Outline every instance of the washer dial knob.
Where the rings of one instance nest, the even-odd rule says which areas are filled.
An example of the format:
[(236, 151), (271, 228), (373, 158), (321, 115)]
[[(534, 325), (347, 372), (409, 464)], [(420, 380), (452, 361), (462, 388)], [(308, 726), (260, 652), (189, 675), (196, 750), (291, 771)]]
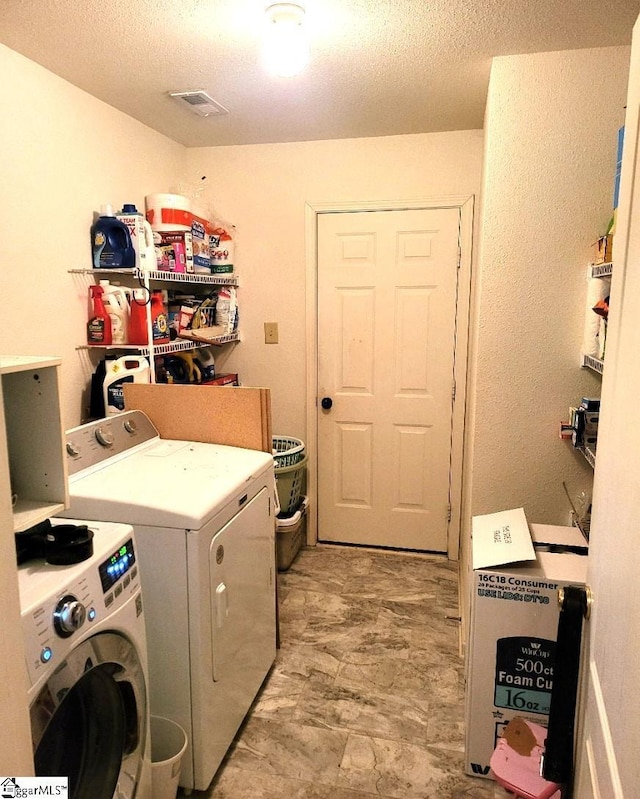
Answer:
[(53, 622), (56, 633), (61, 637), (66, 638), (70, 636), (84, 624), (86, 617), (86, 610), (84, 606), (74, 595), (68, 594), (60, 599), (53, 614)]

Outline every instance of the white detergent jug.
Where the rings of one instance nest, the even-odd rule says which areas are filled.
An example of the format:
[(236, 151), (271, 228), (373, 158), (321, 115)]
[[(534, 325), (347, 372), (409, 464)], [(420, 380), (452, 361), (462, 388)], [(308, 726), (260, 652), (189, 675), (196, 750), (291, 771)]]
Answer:
[(100, 280), (99, 284), (103, 291), (102, 299), (106, 310), (111, 320), (112, 336), (112, 344), (127, 344), (127, 337), (129, 314), (129, 308), (128, 295), (130, 291), (118, 285), (110, 284), (108, 280)]
[(150, 379), (150, 366), (148, 360), (144, 357), (136, 355), (127, 355), (114, 360), (107, 361), (105, 365), (105, 376), (103, 385), (105, 412), (108, 417), (125, 411), (123, 385), (128, 382), (141, 382), (148, 383)]
[(157, 258), (151, 225), (137, 209), (134, 204), (124, 204), (121, 212), (115, 216), (128, 227), (135, 253), (135, 264), (138, 269), (145, 271), (153, 271), (157, 269)]
[(153, 237), (153, 232), (149, 222), (143, 218), (140, 221), (140, 241), (139, 262), (139, 266), (140, 270), (153, 271), (157, 269), (157, 255)]

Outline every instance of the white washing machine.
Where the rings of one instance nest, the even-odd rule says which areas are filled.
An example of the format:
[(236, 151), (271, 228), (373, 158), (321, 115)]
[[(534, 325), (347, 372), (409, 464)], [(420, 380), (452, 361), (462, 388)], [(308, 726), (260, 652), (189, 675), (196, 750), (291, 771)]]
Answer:
[(180, 782), (185, 791), (206, 790), (274, 661), (276, 650), (274, 460), (270, 453), (212, 444), (161, 439), (147, 416), (139, 411), (131, 411), (67, 431), (70, 501), (69, 515), (133, 524), (141, 566), (148, 639), (151, 713), (173, 719), (187, 731), (188, 745), (183, 761)]
[[(151, 799), (151, 773), (146, 632), (137, 551), (132, 528), (128, 525), (74, 521), (73, 525), (86, 525), (93, 534), (91, 542), (93, 553), (80, 562), (70, 565), (51, 565), (43, 559), (28, 560), (18, 568), (21, 614), (30, 686), (28, 693), (36, 776), (68, 776), (70, 799)], [(54, 529), (61, 523), (68, 529), (71, 522), (52, 520)]]

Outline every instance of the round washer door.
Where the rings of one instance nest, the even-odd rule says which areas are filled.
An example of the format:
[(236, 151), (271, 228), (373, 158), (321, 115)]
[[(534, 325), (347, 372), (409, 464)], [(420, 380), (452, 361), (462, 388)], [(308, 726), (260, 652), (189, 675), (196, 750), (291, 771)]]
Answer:
[(144, 670), (136, 649), (129, 639), (117, 633), (107, 632), (98, 634), (77, 645), (52, 674), (31, 705), (30, 711), (36, 776), (65, 776), (69, 778), (69, 799), (134, 799), (141, 772), (147, 733), (146, 688)]

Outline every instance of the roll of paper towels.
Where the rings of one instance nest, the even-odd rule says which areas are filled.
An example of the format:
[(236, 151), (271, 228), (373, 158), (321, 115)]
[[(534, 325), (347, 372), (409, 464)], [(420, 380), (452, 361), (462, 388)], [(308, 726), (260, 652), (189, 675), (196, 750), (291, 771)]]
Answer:
[(146, 217), (153, 231), (183, 230), (190, 230), (192, 214), (191, 209), (191, 202), (188, 198), (181, 195), (165, 193), (160, 193), (145, 196)]

